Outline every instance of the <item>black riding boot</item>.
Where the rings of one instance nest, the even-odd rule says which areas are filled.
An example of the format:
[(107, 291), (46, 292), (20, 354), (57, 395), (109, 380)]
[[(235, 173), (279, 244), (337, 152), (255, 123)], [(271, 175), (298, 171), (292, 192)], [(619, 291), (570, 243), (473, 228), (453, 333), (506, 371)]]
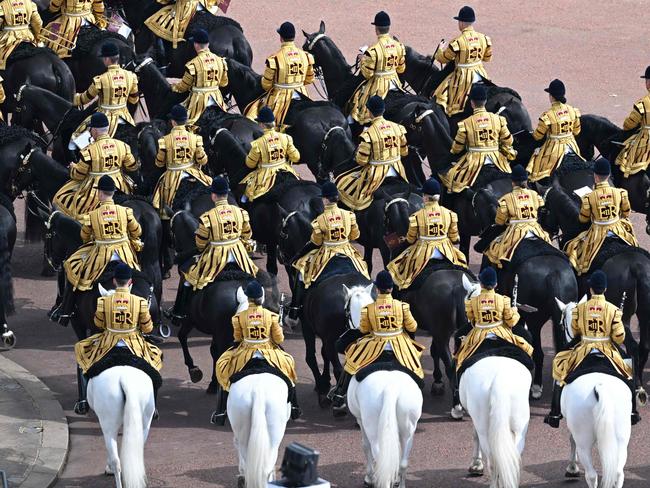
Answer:
[(74, 314), (75, 298), (75, 293), (71, 284), (66, 282), (60, 306), (51, 312), (50, 318), (53, 322), (57, 322), (61, 325), (67, 327), (71, 318)]
[(553, 388), (553, 393), (552, 397), (551, 410), (548, 415), (546, 415), (543, 422), (547, 424), (551, 427), (555, 428), (559, 428), (560, 421), (563, 417), (561, 413), (561, 406), (560, 401), (563, 387), (556, 382), (555, 381)]
[(331, 393), (332, 406), (334, 410), (341, 410), (347, 407), (346, 403), (348, 386), (352, 376), (344, 370), (343, 370), (339, 378), (336, 386)]
[(218, 389), (217, 400), (217, 406), (215, 411), (212, 416), (211, 423), (220, 426), (224, 426), (227, 416), (227, 406), (228, 392), (226, 391), (220, 386)]
[(78, 400), (74, 407), (74, 412), (80, 415), (85, 415), (88, 413), (89, 407), (87, 400), (87, 381), (81, 370), (81, 369), (78, 365), (77, 368), (78, 396)]
[(192, 291), (191, 286), (185, 286), (185, 284), (181, 284), (178, 290), (174, 305), (169, 313), (173, 324), (180, 327), (182, 321), (187, 317), (187, 311)]
[(289, 398), (291, 405), (291, 420), (295, 420), (301, 417), (302, 411), (298, 404), (297, 397), (296, 388), (295, 386), (290, 389), (289, 394)]
[(302, 303), (305, 291), (304, 282), (296, 277), (293, 288), (292, 293), (292, 297), (289, 311), (288, 318), (292, 320), (297, 320), (299, 316), (300, 311), (302, 307)]
[(641, 421), (641, 417), (638, 412), (637, 407), (636, 382), (634, 378), (627, 381), (628, 387), (630, 388), (632, 395), (632, 401), (631, 424), (635, 425)]

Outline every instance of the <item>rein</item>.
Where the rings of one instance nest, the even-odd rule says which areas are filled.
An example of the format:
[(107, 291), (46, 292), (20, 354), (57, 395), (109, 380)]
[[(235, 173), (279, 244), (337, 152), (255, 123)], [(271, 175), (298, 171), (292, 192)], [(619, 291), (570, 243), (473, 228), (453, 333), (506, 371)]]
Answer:
[[(345, 134), (345, 129), (340, 126), (332, 126), (327, 132), (323, 138), (320, 151), (318, 155), (317, 166), (317, 171), (320, 175), (322, 168), (323, 157), (326, 152), (328, 147), (327, 144), (329, 138), (331, 134), (335, 131), (342, 130)], [(332, 169), (344, 162), (340, 161), (332, 165)]]
[(44, 237), (44, 255), (50, 267), (57, 273), (62, 271), (63, 267), (62, 263), (58, 265), (55, 264), (52, 257), (52, 241), (54, 234), (52, 227), (52, 221), (54, 216), (62, 212), (58, 210), (54, 210), (50, 215), (45, 225), (47, 230)]
[(288, 236), (285, 229), (287, 224), (291, 217), (295, 216), (299, 212), (297, 211), (293, 211), (283, 218), (280, 229), (280, 234), (279, 234), (282, 239), (286, 239)]
[(398, 197), (391, 200), (385, 204), (384, 209), (384, 213), (386, 213), (390, 207), (394, 204), (399, 203), (404, 203), (408, 205), (410, 205), (409, 201), (407, 199), (400, 197)]

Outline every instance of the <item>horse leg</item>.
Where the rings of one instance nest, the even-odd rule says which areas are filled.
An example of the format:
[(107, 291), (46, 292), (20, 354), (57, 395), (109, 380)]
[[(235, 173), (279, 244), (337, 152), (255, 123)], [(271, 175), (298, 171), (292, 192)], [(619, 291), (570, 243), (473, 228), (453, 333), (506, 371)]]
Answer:
[(316, 336), (310, 324), (303, 322), (302, 325), (302, 333), (305, 346), (305, 360), (314, 377), (315, 383), (315, 391), (317, 392), (319, 399), (319, 405), (322, 407), (327, 406), (322, 403), (329, 389), (329, 377), (327, 380), (327, 385), (324, 384), (324, 379), (321, 375), (316, 356)]
[(483, 463), (481, 447), (479, 437), (476, 429), (474, 429), (473, 436), (474, 444), (473, 449), (472, 462), (468, 470), (470, 476), (482, 476), (484, 472), (484, 463)]
[(368, 486), (372, 487), (373, 478), (373, 474), (374, 458), (372, 452), (372, 447), (364, 428), (361, 424), (362, 440), (362, 444), (363, 450), (367, 460), (366, 467), (366, 473), (364, 477), (364, 487)]
[(585, 478), (589, 487), (590, 488), (596, 488), (598, 485), (598, 477), (597, 472), (593, 464), (592, 455), (592, 445), (590, 444), (587, 446), (582, 446), (584, 445), (577, 446), (577, 456), (580, 461), (584, 467), (585, 471)]
[(267, 258), (266, 271), (277, 277), (278, 272), (277, 255), (277, 243), (268, 243), (266, 248)]
[(570, 435), (570, 451), (571, 449), (570, 459), (569, 463), (565, 471), (565, 478), (576, 478), (580, 476), (580, 470), (577, 461), (578, 461), (575, 441), (572, 435)]
[(471, 234), (460, 232), (460, 238), (459, 249), (465, 256), (468, 263), (469, 263), (470, 253)]
[(219, 358), (223, 351), (219, 351), (218, 338), (214, 335), (210, 346), (210, 351), (212, 359), (212, 374), (210, 383), (206, 391), (207, 394), (215, 394), (218, 392), (219, 386), (216, 376), (216, 362)]
[(431, 388), (431, 395), (435, 396), (439, 396), (444, 394), (444, 385), (442, 382), (442, 372), (440, 366), (440, 357), (438, 347), (434, 338), (432, 341), (430, 348), (430, 353), (432, 357), (434, 370), (433, 371), (433, 382)]
[(533, 338), (533, 359), (535, 367), (534, 379), (531, 388), (531, 398), (534, 400), (538, 400), (541, 398), (543, 389), (542, 380), (544, 357), (544, 353), (541, 342), (541, 329), (542, 325), (535, 320), (530, 320), (528, 324), (529, 325), (529, 329)]
[(373, 250), (372, 246), (369, 244), (364, 246), (364, 260), (366, 263), (368, 267), (368, 273), (371, 274), (372, 272), (372, 264)]
[(189, 351), (188, 342), (188, 336), (193, 327), (189, 319), (183, 320), (183, 322), (181, 327), (178, 332), (177, 336), (181, 345), (185, 364), (188, 368), (188, 371), (192, 382), (196, 383), (202, 380), (203, 374), (201, 370), (194, 363)]
[[(403, 425), (401, 429), (401, 436), (400, 442), (402, 450), (402, 457), (400, 462), (399, 477), (399, 488), (406, 488), (406, 473), (409, 463), (409, 457), (412, 449), (414, 434), (416, 425), (415, 423), (412, 427), (408, 425)], [(405, 419), (406, 423), (409, 424), (409, 419)]]

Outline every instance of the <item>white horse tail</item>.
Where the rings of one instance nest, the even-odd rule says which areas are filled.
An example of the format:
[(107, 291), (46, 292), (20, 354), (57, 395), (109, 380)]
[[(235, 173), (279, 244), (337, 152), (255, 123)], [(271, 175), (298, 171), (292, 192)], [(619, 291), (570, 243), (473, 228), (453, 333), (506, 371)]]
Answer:
[(397, 408), (398, 393), (397, 388), (393, 387), (384, 389), (383, 398), (383, 403), (378, 422), (378, 437), (377, 448), (375, 452), (374, 481), (375, 488), (390, 488), (399, 477), (401, 453), (396, 410)]
[(508, 380), (504, 374), (497, 374), (494, 378), (490, 391), (489, 403), (490, 407), (490, 415), (488, 421), (488, 439), (490, 455), (490, 469), (493, 482), (493, 486), (505, 488), (519, 488), (520, 468), (520, 455), (516, 446), (510, 423), (513, 408), (511, 395), (510, 391), (512, 387), (508, 385)]
[(608, 394), (603, 384), (597, 384), (594, 388), (594, 393), (596, 397), (597, 401), (594, 407), (595, 431), (597, 444), (602, 467), (602, 476), (600, 485), (604, 488), (614, 487), (618, 476), (618, 446), (615, 428), (616, 414), (612, 396)]
[(268, 468), (271, 461), (272, 452), (266, 416), (266, 397), (264, 388), (257, 388), (252, 390), (251, 426), (244, 475), (247, 488), (266, 488), (269, 476)]
[(147, 480), (144, 461), (144, 452), (143, 407), (141, 404), (137, 384), (128, 381), (129, 375), (122, 375), (120, 378), (120, 385), (124, 394), (125, 398), (123, 425), (123, 435), (120, 455), (122, 470), (122, 478), (125, 488), (146, 488)]

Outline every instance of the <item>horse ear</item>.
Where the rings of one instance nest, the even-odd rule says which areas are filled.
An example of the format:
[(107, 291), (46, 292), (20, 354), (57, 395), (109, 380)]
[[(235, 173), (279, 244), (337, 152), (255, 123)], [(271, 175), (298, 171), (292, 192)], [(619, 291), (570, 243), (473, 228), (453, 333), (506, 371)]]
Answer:
[(243, 287), (239, 286), (236, 293), (237, 300), (240, 305), (243, 303), (247, 302), (247, 297), (243, 289)]
[(555, 296), (555, 301), (558, 307), (561, 312), (564, 312), (567, 306), (567, 305), (560, 300), (556, 297)]
[(303, 30), (302, 31), (302, 32), (305, 38), (309, 38), (309, 34)]
[(114, 290), (108, 290), (103, 287), (101, 283), (98, 283), (98, 290), (100, 294), (101, 297), (106, 297), (112, 295), (114, 292)]
[(472, 283), (469, 279), (466, 274), (463, 274), (462, 276), (462, 280), (463, 288), (464, 288), (466, 292), (468, 292), (472, 290)]
[(321, 20), (318, 33), (320, 34), (324, 34), (325, 32), (325, 22)]
[(587, 296), (586, 294), (584, 295), (583, 296), (578, 303), (579, 304), (585, 303), (587, 300)]
[(371, 283), (365, 287), (365, 291), (369, 294), (371, 295), (373, 290), (374, 285), (375, 284)]

